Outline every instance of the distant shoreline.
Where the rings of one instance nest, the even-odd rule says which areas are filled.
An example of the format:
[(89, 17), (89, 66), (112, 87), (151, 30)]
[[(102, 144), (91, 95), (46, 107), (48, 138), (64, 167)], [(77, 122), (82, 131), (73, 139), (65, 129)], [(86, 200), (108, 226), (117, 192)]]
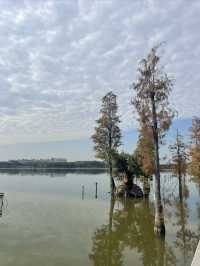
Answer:
[(104, 169), (106, 168), (105, 163), (101, 161), (82, 161), (68, 162), (67, 160), (45, 159), (38, 159), (40, 160), (34, 159), (30, 160), (24, 159), (20, 160), (16, 160), (4, 161), (5, 162), (0, 161), (0, 169), (22, 169), (22, 170), (26, 169), (30, 170), (37, 169), (65, 169), (65, 170), (70, 169), (68, 170), (77, 169)]
[(91, 170), (89, 169), (94, 170), (106, 170), (109, 168), (93, 168), (89, 167), (87, 168), (83, 167), (75, 168), (71, 168), (65, 167), (67, 168), (61, 167), (47, 167), (49, 168), (45, 167), (8, 167), (6, 168), (0, 167), (0, 171), (1, 169), (4, 170), (8, 170), (12, 169), (17, 170), (17, 169), (22, 170), (20, 169), (25, 170), (35, 170), (39, 169), (37, 170), (45, 169), (49, 170), (51, 169), (58, 170), (62, 169), (60, 170)]
[[(107, 171), (108, 169), (103, 161), (81, 161), (67, 162), (69, 161), (63, 159), (62, 161), (57, 160), (53, 159), (23, 159), (21, 160), (0, 161), (0, 171), (13, 170), (26, 171), (51, 171), (49, 170), (59, 171), (63, 170), (64, 171), (96, 171)], [(171, 164), (161, 164), (160, 168), (162, 172), (163, 171), (169, 170), (173, 169)]]

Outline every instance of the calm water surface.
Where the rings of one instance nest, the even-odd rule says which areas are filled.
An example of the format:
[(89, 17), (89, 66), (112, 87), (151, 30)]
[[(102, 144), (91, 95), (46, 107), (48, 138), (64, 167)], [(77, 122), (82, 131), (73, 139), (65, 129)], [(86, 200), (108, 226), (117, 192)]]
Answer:
[[(164, 201), (166, 228), (166, 237), (162, 240), (155, 237), (153, 232), (154, 214), (152, 191), (148, 200), (119, 200), (111, 201), (109, 193), (109, 180), (106, 173), (83, 173), (45, 172), (41, 173), (6, 171), (0, 174), (0, 191), (5, 193), (0, 221), (0, 266), (46, 266), (83, 266), (93, 265), (100, 266), (142, 265), (149, 266), (156, 265), (160, 266), (165, 265), (190, 265), (200, 234), (200, 215), (199, 184), (186, 177), (183, 184), (183, 198), (179, 198), (177, 178), (168, 173), (162, 174), (162, 189)], [(95, 198), (95, 182), (98, 182), (98, 198)], [(83, 195), (82, 186), (86, 187)], [(150, 189), (153, 191), (153, 182)]]

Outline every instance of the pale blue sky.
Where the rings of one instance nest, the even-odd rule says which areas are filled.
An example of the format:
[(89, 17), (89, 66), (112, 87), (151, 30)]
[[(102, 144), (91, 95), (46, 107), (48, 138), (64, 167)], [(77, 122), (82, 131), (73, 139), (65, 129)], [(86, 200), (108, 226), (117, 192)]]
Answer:
[(92, 146), (89, 138), (93, 131), (95, 119), (98, 117), (101, 99), (110, 89), (118, 95), (119, 111), (122, 122), (121, 127), (124, 133), (125, 148), (130, 151), (136, 141), (136, 117), (129, 102), (133, 92), (130, 88), (130, 84), (137, 79), (137, 68), (139, 60), (145, 57), (151, 47), (159, 42), (166, 42), (161, 49), (162, 63), (165, 67), (166, 72), (176, 80), (170, 100), (179, 112), (180, 126), (189, 127), (192, 116), (196, 115), (200, 116), (200, 77), (199, 73), (200, 65), (200, 36), (199, 32), (200, 18), (200, 0), (175, 0), (164, 1), (160, 0), (67, 0), (0, 0), (0, 160), (13, 158), (30, 157), (48, 157), (53, 156), (66, 157), (70, 160), (79, 159), (93, 159)]
[[(41, 158), (60, 157), (68, 159), (69, 161), (78, 160), (94, 160), (93, 144), (91, 140), (87, 138), (79, 140), (71, 140), (59, 141), (32, 143), (24, 143), (8, 145), (0, 145), (0, 160), (4, 160), (26, 158)], [(169, 145), (173, 143), (176, 136), (176, 130), (179, 129), (180, 133), (184, 136), (185, 142), (188, 143), (190, 138), (189, 135), (189, 130), (188, 130), (191, 125), (191, 119), (178, 119), (180, 120), (175, 120), (165, 139), (166, 139), (166, 144), (161, 147), (161, 158), (166, 155), (170, 158)], [(123, 132), (122, 145), (120, 149), (126, 152), (132, 153), (136, 146), (138, 134), (136, 129), (133, 128)]]

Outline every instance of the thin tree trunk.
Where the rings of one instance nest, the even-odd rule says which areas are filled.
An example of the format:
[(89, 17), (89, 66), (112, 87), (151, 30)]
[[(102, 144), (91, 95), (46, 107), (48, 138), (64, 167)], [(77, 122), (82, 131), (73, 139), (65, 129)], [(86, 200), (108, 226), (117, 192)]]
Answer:
[(148, 198), (150, 193), (150, 189), (149, 178), (145, 177), (143, 177), (143, 189), (144, 197), (147, 198)]
[(180, 175), (178, 176), (179, 182), (179, 196), (181, 202), (183, 198), (182, 185), (182, 176)]
[(112, 163), (110, 160), (109, 165), (109, 170), (110, 180), (111, 194), (114, 194), (115, 190), (115, 185), (113, 175)]
[(112, 136), (111, 131), (112, 133), (112, 129), (111, 127), (109, 134), (109, 168), (110, 180), (111, 194), (114, 194), (115, 190), (115, 185), (113, 177), (113, 173), (112, 160)]
[(160, 188), (160, 171), (159, 152), (159, 143), (158, 134), (157, 119), (156, 108), (155, 104), (154, 93), (152, 93), (151, 98), (152, 109), (153, 121), (153, 134), (155, 150), (155, 219), (154, 230), (156, 234), (163, 235), (165, 234), (164, 213), (162, 203)]
[(179, 188), (179, 195), (180, 201), (181, 203), (183, 198), (182, 191), (182, 169), (181, 160), (180, 149), (179, 144), (179, 140), (178, 129), (177, 131), (177, 151), (178, 167), (178, 172)]

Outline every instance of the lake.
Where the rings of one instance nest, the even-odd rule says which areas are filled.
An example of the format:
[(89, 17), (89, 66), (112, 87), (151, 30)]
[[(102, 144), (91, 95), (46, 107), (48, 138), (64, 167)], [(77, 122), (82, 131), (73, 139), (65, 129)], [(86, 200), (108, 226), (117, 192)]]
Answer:
[[(178, 179), (170, 173), (162, 173), (162, 192), (164, 203), (166, 230), (166, 239), (160, 239), (154, 235), (153, 229), (154, 219), (153, 190), (153, 181), (151, 181), (151, 191), (149, 199), (136, 200), (132, 199), (120, 199), (110, 200), (109, 187), (109, 179), (106, 173), (99, 171), (86, 172), (44, 171), (39, 172), (7, 170), (0, 173), (0, 192), (5, 193), (3, 201), (2, 212), (0, 219), (0, 260), (1, 266), (62, 266), (85, 266), (92, 265), (101, 266), (142, 265), (149, 266), (156, 265), (160, 266), (165, 265), (190, 265), (199, 239), (200, 231), (200, 185), (187, 175), (183, 180), (183, 196), (181, 200), (178, 191)], [(95, 185), (98, 181), (98, 196), (95, 195)]]

